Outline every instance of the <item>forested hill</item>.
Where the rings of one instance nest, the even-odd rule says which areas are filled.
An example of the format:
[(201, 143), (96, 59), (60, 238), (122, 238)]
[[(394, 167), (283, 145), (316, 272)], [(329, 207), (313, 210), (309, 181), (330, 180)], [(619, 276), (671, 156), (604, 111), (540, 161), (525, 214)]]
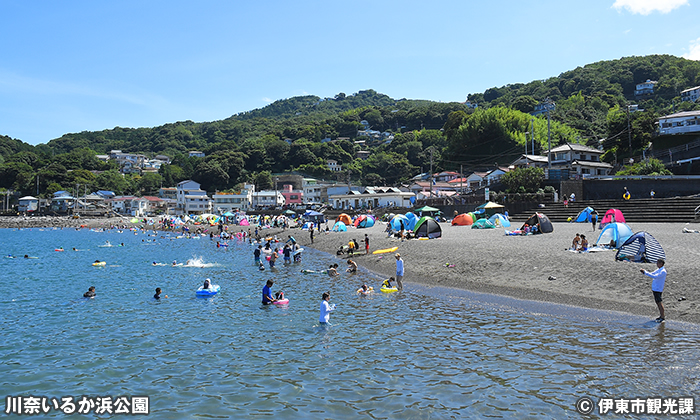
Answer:
[[(663, 115), (682, 110), (700, 109), (700, 104), (681, 103), (679, 94), (682, 90), (700, 85), (700, 62), (669, 55), (628, 56), (617, 60), (602, 61), (586, 65), (544, 80), (536, 80), (525, 84), (519, 83), (490, 88), (484, 92), (467, 95), (469, 100), (484, 107), (502, 105), (528, 113), (534, 110), (535, 105), (548, 98), (556, 103), (556, 108), (552, 115), (554, 119), (579, 130), (582, 138), (595, 139), (608, 137), (607, 122), (608, 111), (617, 107), (624, 108), (629, 104), (638, 104), (639, 108), (651, 112), (655, 115)], [(636, 85), (648, 80), (656, 81), (653, 95), (642, 97), (635, 97)]]
[[(331, 98), (304, 96), (278, 100), (262, 108), (234, 115), (224, 120), (198, 123), (185, 121), (149, 128), (117, 128), (92, 132), (70, 133), (35, 147), (8, 137), (0, 136), (0, 187), (29, 192), (38, 190), (62, 188), (79, 183), (123, 193), (153, 193), (155, 185), (171, 185), (188, 177), (197, 181), (207, 190), (228, 189), (243, 181), (255, 182), (260, 189), (269, 185), (272, 173), (293, 170), (313, 176), (331, 178), (339, 174), (330, 172), (326, 163), (331, 158), (343, 166), (343, 175), (366, 184), (395, 185), (432, 166), (434, 170), (482, 170), (513, 161), (534, 138), (535, 153), (546, 151), (548, 134), (546, 116), (532, 117), (529, 113), (548, 98), (557, 105), (551, 113), (552, 146), (565, 142), (578, 142), (598, 147), (602, 138), (607, 161), (640, 155), (649, 146), (657, 117), (675, 111), (700, 109), (700, 104), (680, 102), (681, 90), (700, 85), (700, 62), (667, 55), (653, 55), (592, 63), (544, 80), (496, 87), (468, 95), (468, 103), (445, 103), (426, 100), (394, 99), (370, 89), (347, 95), (341, 92)], [(163, 154), (173, 158), (173, 164), (163, 166), (158, 175), (117, 177), (115, 164), (98, 162), (94, 154), (104, 154), (114, 149), (153, 156)], [(655, 94), (637, 98), (633, 95), (636, 85), (648, 79), (656, 81)], [(358, 136), (358, 131), (367, 129), (383, 133), (374, 137)], [(191, 149), (205, 152), (205, 159), (186, 156)], [(626, 113), (628, 104), (637, 104), (645, 112)], [(371, 153), (365, 161), (356, 157), (356, 152), (361, 149)], [(631, 143), (627, 138), (628, 117), (631, 125)]]

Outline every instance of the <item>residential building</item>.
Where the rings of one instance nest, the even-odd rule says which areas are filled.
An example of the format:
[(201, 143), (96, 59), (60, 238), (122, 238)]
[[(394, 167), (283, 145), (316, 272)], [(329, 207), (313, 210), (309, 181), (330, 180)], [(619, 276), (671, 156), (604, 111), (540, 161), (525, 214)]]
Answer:
[(327, 160), (327, 165), (328, 167), (331, 171), (336, 172), (342, 171), (342, 165), (340, 164), (335, 160)]
[(197, 157), (204, 158), (206, 154), (200, 151), (189, 151), (188, 156), (191, 157)]
[(159, 193), (158, 196), (163, 199), (168, 199), (177, 200), (177, 188), (173, 187), (164, 187), (159, 189)]
[(684, 134), (700, 132), (700, 111), (686, 111), (664, 116), (659, 118), (658, 124), (659, 128), (659, 134), (663, 135), (670, 134)]
[(402, 191), (394, 187), (366, 187), (363, 192), (351, 190), (341, 194), (329, 195), (329, 201), (334, 209), (369, 209), (383, 207), (399, 207), (408, 208), (412, 206), (411, 199), (415, 197), (414, 193)]
[(433, 179), (437, 181), (448, 182), (461, 176), (458, 172), (450, 171), (444, 171), (433, 175)]
[(254, 208), (253, 199), (253, 195), (255, 191), (255, 185), (246, 183), (241, 190), (230, 192), (218, 192), (212, 196), (214, 213), (219, 214), (223, 214), (227, 212), (234, 212), (239, 210), (243, 211), (247, 211)]
[(523, 154), (510, 165), (516, 168), (522, 168), (535, 167), (546, 168), (548, 165), (548, 161), (546, 156), (536, 155), (531, 155)]
[(280, 191), (272, 190), (262, 190), (264, 191), (254, 192), (253, 195), (253, 207), (258, 208), (272, 208), (282, 206), (285, 204), (284, 197)]
[(492, 185), (500, 181), (500, 177), (509, 171), (509, 168), (501, 167), (497, 167), (487, 172), (485, 176), (485, 180), (487, 185)]
[(637, 84), (634, 94), (638, 97), (639, 96), (654, 95), (654, 86), (659, 82), (648, 79), (645, 82)]
[(567, 143), (552, 149), (548, 152), (550, 156), (552, 170), (558, 172), (545, 174), (548, 179), (565, 179), (595, 175), (609, 175), (613, 165), (600, 161), (600, 157), (603, 153), (603, 151), (580, 144)]
[(407, 189), (419, 199), (426, 198), (432, 198), (452, 195), (459, 189), (459, 185), (454, 185), (444, 181), (438, 181), (434, 180), (432, 181), (416, 181), (410, 184)]
[(294, 190), (292, 185), (288, 184), (284, 184), (282, 190), (282, 194), (284, 197), (284, 204), (288, 206), (291, 205), (299, 205), (303, 204), (303, 190)]
[(697, 86), (692, 88), (686, 89), (681, 92), (681, 100), (684, 101), (697, 102), (700, 97), (700, 86)]
[(473, 190), (477, 190), (482, 187), (486, 185), (486, 178), (487, 172), (473, 172), (466, 178), (469, 186), (469, 189)]
[(200, 184), (191, 180), (185, 180), (177, 184), (177, 211), (187, 214), (196, 214), (211, 213), (212, 208), (212, 200), (207, 196), (206, 191), (200, 190)]
[(311, 178), (304, 178), (303, 181), (303, 188), (302, 186), (304, 202), (307, 203), (322, 203), (322, 194), (324, 187), (318, 180)]

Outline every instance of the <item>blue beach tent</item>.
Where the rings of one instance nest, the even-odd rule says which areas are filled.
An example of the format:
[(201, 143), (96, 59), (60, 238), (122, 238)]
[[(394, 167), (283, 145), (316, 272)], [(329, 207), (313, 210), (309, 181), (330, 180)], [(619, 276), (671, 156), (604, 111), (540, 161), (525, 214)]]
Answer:
[(611, 240), (615, 242), (613, 248), (620, 248), (626, 240), (634, 234), (630, 227), (624, 223), (609, 223), (602, 230), (597, 240), (596, 244), (599, 246), (605, 246), (611, 244)]
[(408, 223), (405, 227), (406, 230), (414, 230), (417, 222), (419, 219), (415, 214), (411, 212), (407, 212), (404, 216), (408, 219)]
[(592, 213), (595, 211), (592, 207), (586, 207), (580, 212), (578, 214), (574, 220), (572, 221), (578, 223), (587, 222), (591, 222)]
[(488, 221), (497, 227), (511, 227), (511, 223), (510, 222), (504, 215), (499, 213), (496, 213), (488, 219)]
[(409, 223), (409, 219), (404, 215), (396, 215), (391, 219), (390, 223), (393, 230), (397, 232), (401, 230), (401, 224), (403, 221), (404, 230), (408, 230)]
[(634, 234), (625, 241), (616, 254), (616, 260), (621, 261), (625, 260), (635, 262), (655, 263), (659, 259), (665, 259), (665, 253), (658, 241), (649, 233), (643, 231)]
[(345, 232), (347, 231), (347, 227), (345, 223), (340, 221), (339, 221), (335, 223), (332, 228), (332, 231), (337, 232)]

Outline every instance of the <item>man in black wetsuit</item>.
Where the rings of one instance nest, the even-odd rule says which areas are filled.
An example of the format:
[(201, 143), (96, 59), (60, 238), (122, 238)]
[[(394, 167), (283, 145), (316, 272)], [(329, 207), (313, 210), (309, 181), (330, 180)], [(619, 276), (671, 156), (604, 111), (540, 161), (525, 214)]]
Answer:
[(85, 292), (83, 296), (87, 298), (94, 298), (96, 295), (94, 286), (91, 286), (87, 292)]

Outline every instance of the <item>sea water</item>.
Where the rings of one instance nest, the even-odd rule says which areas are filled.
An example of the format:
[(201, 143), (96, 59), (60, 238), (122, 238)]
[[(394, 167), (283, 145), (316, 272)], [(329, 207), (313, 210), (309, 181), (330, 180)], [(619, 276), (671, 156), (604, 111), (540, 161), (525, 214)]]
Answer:
[[(513, 300), (449, 289), (427, 288), (407, 283), (403, 293), (379, 293), (380, 278), (365, 272), (333, 278), (319, 274), (303, 274), (301, 270), (322, 270), (338, 259), (333, 255), (306, 249), (301, 262), (285, 265), (280, 257), (275, 270), (260, 271), (253, 261), (253, 246), (233, 239), (222, 249), (207, 238), (176, 238), (175, 234), (64, 229), (1, 229), (1, 253), (18, 257), (0, 259), (0, 315), (3, 337), (0, 341), (0, 389), (7, 413), (9, 397), (81, 398), (147, 396), (151, 418), (281, 418), (330, 419), (353, 418), (393, 419), (508, 418), (581, 418), (575, 407), (583, 396), (593, 400), (671, 399), (698, 398), (700, 330), (694, 325), (670, 321), (660, 324), (629, 315)], [(290, 300), (289, 306), (261, 306), (261, 290), (268, 278), (275, 280), (273, 292), (282, 290)], [(329, 326), (317, 323), (322, 292), (329, 291), (335, 307)], [(211, 298), (197, 298), (194, 293), (207, 277), (222, 290)], [(367, 297), (355, 294), (364, 281), (378, 291)], [(51, 407), (39, 417), (62, 417), (66, 414)], [(89, 300), (81, 296), (91, 285), (96, 287), (97, 297)], [(117, 414), (95, 414), (94, 408), (87, 417), (102, 418), (123, 417)], [(152, 297), (157, 286), (169, 297), (157, 301)], [(91, 266), (95, 260), (106, 261), (105, 267)], [(613, 416), (634, 419), (638, 415), (626, 414)], [(410, 280), (410, 261), (405, 269)], [(600, 415), (596, 405), (592, 418)]]

